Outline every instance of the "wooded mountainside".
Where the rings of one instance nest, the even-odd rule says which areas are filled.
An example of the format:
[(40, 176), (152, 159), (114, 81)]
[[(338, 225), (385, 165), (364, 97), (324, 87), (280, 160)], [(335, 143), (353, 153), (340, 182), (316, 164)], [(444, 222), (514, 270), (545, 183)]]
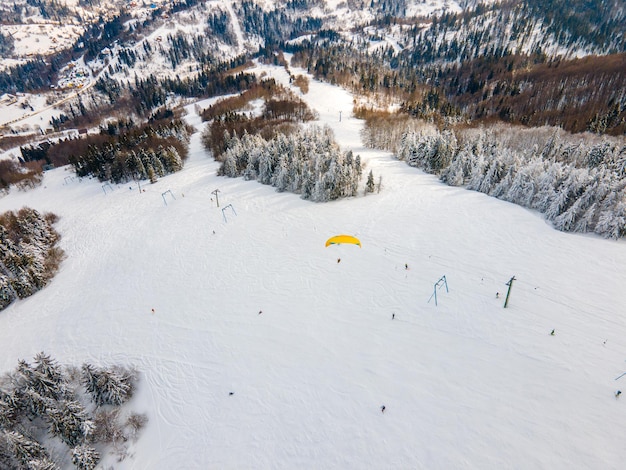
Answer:
[[(149, 119), (178, 97), (203, 98), (231, 93), (240, 94), (203, 111), (203, 119), (210, 121), (203, 136), (204, 145), (223, 163), (222, 173), (229, 176), (244, 176), (321, 201), (353, 194), (337, 175), (311, 155), (312, 163), (290, 166), (301, 157), (287, 161), (273, 154), (278, 141), (312, 139), (297, 132), (297, 123), (311, 118), (304, 104), (292, 98), (265, 99), (264, 110), (256, 116), (236, 108), (235, 101), (261, 97), (270, 93), (282, 93), (271, 83), (245, 71), (251, 59), (283, 65), (289, 70), (283, 52), (292, 53), (291, 63), (328, 82), (346, 87), (355, 93), (355, 113), (362, 118), (393, 105), (399, 115), (434, 124), (438, 138), (406, 133), (400, 141), (399, 129), (381, 131), (368, 124), (368, 144), (389, 148), (390, 135), (396, 135), (395, 151), (408, 162), (440, 175), (445, 180), (540, 210), (562, 230), (589, 231), (616, 238), (624, 236), (621, 217), (623, 143), (619, 140), (574, 146), (566, 136), (558, 145), (545, 139), (538, 148), (552, 145), (553, 152), (511, 152), (487, 129), (499, 122), (529, 127), (553, 126), (567, 132), (623, 137), (626, 132), (626, 13), (621, 0), (531, 0), (490, 3), (462, 2), (463, 12), (445, 11), (422, 17), (408, 17), (413, 5), (405, 0), (351, 0), (337, 7), (366, 12), (364, 24), (344, 23), (322, 0), (290, 0), (260, 5), (250, 0), (236, 1), (232, 11), (201, 0), (187, 0), (156, 9), (141, 21), (130, 21), (129, 11), (89, 26), (72, 49), (0, 71), (0, 91), (37, 90), (50, 86), (64, 63), (79, 56), (104, 62), (104, 68), (93, 88), (68, 104), (66, 112), (51, 122), (56, 130), (98, 124), (107, 113)], [(152, 135), (131, 148), (120, 138), (102, 134), (83, 140), (21, 148), (23, 159), (59, 164), (68, 157), (80, 176), (93, 175), (104, 181), (121, 182), (155, 178), (183, 167), (185, 139)], [(187, 25), (202, 17), (202, 30), (189, 33), (178, 30), (149, 40), (146, 35), (163, 23), (164, 14), (183, 13)], [(551, 188), (529, 176), (533, 192), (522, 196), (514, 182), (529, 161), (535, 170), (558, 174)], [(483, 152), (465, 144), (453, 145), (467, 138), (473, 126), (476, 138), (498, 152)], [(534, 200), (539, 187), (564, 200), (558, 206)], [(164, 73), (137, 74), (137, 66), (159, 61)], [(563, 177), (571, 171), (587, 182), (573, 190)], [(584, 187), (600, 180), (593, 197), (587, 192), (588, 207), (581, 209)], [(324, 175), (332, 174), (337, 187), (318, 189)], [(220, 49), (238, 47), (237, 54), (226, 59)], [(53, 3), (38, 0), (35, 6), (55, 10)], [(585, 164), (572, 163), (566, 156), (574, 154)], [(349, 160), (337, 153), (334, 164)], [(306, 165), (316, 167), (316, 175), (309, 175)], [(289, 175), (287, 184), (273, 172)], [(0, 43), (11, 49), (10, 37)], [(66, 15), (62, 8), (53, 14)]]
[[(257, 3), (247, 0), (234, 3), (236, 15), (245, 36), (265, 44), (257, 53), (268, 57), (275, 51), (285, 50), (295, 53), (294, 61), (320, 78), (349, 87), (357, 93), (385, 95), (403, 104), (402, 109), (413, 116), (429, 119), (487, 121), (497, 120), (530, 126), (555, 125), (572, 132), (588, 131), (622, 136), (626, 127), (626, 14), (620, 0), (596, 0), (506, 1), (490, 4), (465, 2), (466, 9), (460, 13), (447, 12), (423, 18), (408, 18), (406, 0), (367, 1), (351, 0), (349, 8), (368, 10), (374, 18), (367, 25), (353, 25), (349, 36), (329, 10), (325, 16), (312, 16), (313, 9), (325, 5), (318, 0), (278, 2), (261, 8)], [(58, 52), (49, 57), (35, 57), (27, 63), (0, 72), (0, 92), (35, 91), (50, 88), (63, 64), (78, 57), (106, 59), (109, 64), (96, 86), (112, 109), (121, 105), (141, 115), (150, 114), (152, 107), (164, 105), (167, 94), (204, 97), (244, 90), (249, 84), (249, 76), (230, 73), (251, 58), (250, 51), (229, 63), (218, 56), (211, 43), (232, 45), (236, 42), (232, 19), (222, 7), (206, 11), (207, 3), (199, 1), (177, 2), (173, 11), (203, 12), (206, 17), (204, 34), (170, 33), (159, 42), (140, 39), (161, 21), (160, 7), (142, 22), (130, 22), (126, 10), (107, 21), (90, 25), (71, 50)], [(184, 78), (132, 77), (134, 65), (158, 59), (174, 71), (184, 63), (195, 63), (197, 73)], [(41, 0), (37, 6), (60, 17), (69, 14), (59, 5)], [(72, 119), (104, 103), (92, 98), (93, 104), (71, 109)], [(123, 46), (117, 49), (115, 61), (111, 61), (101, 52), (115, 41)], [(11, 40), (6, 37), (0, 43), (9, 48)], [(129, 78), (120, 81), (120, 73)]]

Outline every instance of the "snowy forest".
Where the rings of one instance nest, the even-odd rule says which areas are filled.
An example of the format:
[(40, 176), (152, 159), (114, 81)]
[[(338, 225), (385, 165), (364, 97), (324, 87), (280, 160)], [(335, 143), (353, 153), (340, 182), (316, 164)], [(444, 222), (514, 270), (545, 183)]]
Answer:
[(82, 148), (87, 144), (86, 150), (78, 154), (72, 154), (69, 159), (79, 177), (93, 176), (102, 181), (109, 181), (115, 183), (149, 179), (153, 184), (158, 178), (182, 169), (188, 146), (190, 131), (182, 121), (176, 120), (168, 124), (156, 126), (149, 125), (115, 136), (104, 135), (104, 141), (83, 141)]
[(63, 251), (57, 246), (60, 236), (52, 226), (57, 219), (54, 214), (48, 213), (43, 215), (33, 209), (24, 207), (17, 212), (9, 211), (0, 215), (0, 310), (5, 308), (15, 300), (25, 298), (42, 289), (56, 273), (64, 255)]
[(126, 457), (127, 441), (137, 439), (139, 432), (147, 422), (147, 416), (133, 413), (123, 417), (121, 406), (132, 397), (137, 381), (137, 374), (135, 370), (119, 366), (100, 367), (86, 363), (80, 367), (59, 365), (53, 358), (42, 352), (36, 355), (32, 364), (20, 359), (15, 370), (0, 377), (0, 467), (4, 469), (55, 470), (72, 467), (81, 470), (95, 469), (103, 452), (113, 451), (121, 461)]
[(420, 129), (411, 129), (399, 135), (402, 125), (397, 121), (392, 137), (375, 125), (367, 127), (365, 138), (368, 145), (395, 151), (398, 158), (410, 165), (439, 176), (442, 181), (453, 186), (461, 186), (541, 212), (559, 231), (592, 232), (608, 238), (621, 238), (626, 236), (626, 148), (620, 140), (614, 138), (580, 137), (549, 128), (526, 129), (509, 127), (438, 129), (434, 126), (424, 126)]
[[(267, 87), (267, 80), (246, 71), (253, 60), (303, 67), (315, 77), (350, 89), (357, 96), (355, 115), (378, 109), (398, 109), (398, 115), (438, 125), (436, 133), (407, 133), (394, 147), (401, 159), (437, 174), (449, 184), (460, 185), (541, 211), (559, 230), (596, 233), (613, 238), (623, 237), (623, 138), (626, 127), (626, 20), (620, 0), (461, 2), (462, 11), (444, 10), (423, 16), (407, 0), (351, 0), (333, 9), (318, 0), (280, 0), (262, 5), (249, 0), (233, 2), (232, 11), (218, 2), (183, 0), (153, 8), (139, 21), (128, 7), (88, 25), (72, 47), (0, 70), (0, 92), (40, 91), (54, 85), (64, 65), (81, 57), (101, 70), (93, 87), (64, 105), (64, 113), (50, 122), (54, 130), (98, 126), (107, 114), (147, 120), (156, 109), (176, 99), (211, 97), (229, 93), (244, 95)], [(307, 110), (291, 98), (287, 101), (267, 101), (263, 116), (223, 112), (218, 116), (202, 116), (211, 121), (207, 147), (221, 163), (224, 176), (242, 175), (319, 202), (354, 194), (362, 169), (353, 155), (323, 157), (314, 150), (288, 155), (274, 148), (288, 141), (298, 150), (305, 133), (294, 133), (293, 122), (312, 119), (292, 116)], [(157, 178), (180, 169), (185, 158), (182, 146), (149, 138), (150, 146), (118, 138), (89, 140), (86, 147), (75, 142), (21, 150), (25, 161), (40, 156), (59, 167), (68, 156), (79, 176), (92, 176), (115, 183)], [(530, 127), (547, 125), (573, 133), (585, 133), (585, 143), (559, 132), (527, 148), (508, 148), (517, 133), (493, 128), (502, 122)], [(17, 23), (36, 8), (47, 18), (68, 18), (75, 14), (57, 2), (28, 0), (27, 5), (2, 8), (2, 18)], [(365, 13), (362, 18), (341, 19), (336, 13), (345, 7)], [(0, 48), (13, 49), (12, 38), (1, 35)], [(591, 143), (590, 133), (619, 139)], [(166, 23), (185, 25), (185, 29), (162, 29)], [(158, 73), (146, 65), (160, 63)], [(287, 64), (284, 53), (291, 53), (291, 64)], [(389, 150), (387, 143), (370, 143)]]
[[(626, 127), (625, 68), (626, 55), (625, 18), (618, 0), (572, 1), (564, 8), (563, 0), (483, 3), (465, 2), (464, 12), (445, 12), (426, 17), (409, 17), (405, 0), (349, 1), (350, 8), (367, 10), (373, 17), (367, 23), (351, 26), (356, 34), (344, 35), (346, 26), (328, 10), (323, 17), (312, 14), (322, 3), (315, 0), (277, 2), (262, 7), (251, 1), (234, 2), (234, 11), (246, 37), (255, 47), (231, 57), (221, 51), (234, 44), (232, 19), (219, 3), (193, 1), (173, 2), (169, 13), (157, 7), (142, 21), (132, 21), (129, 10), (89, 26), (70, 49), (55, 52), (48, 57), (34, 56), (28, 62), (0, 70), (0, 92), (40, 91), (54, 85), (64, 64), (82, 57), (104, 68), (94, 89), (85, 94), (83, 104), (67, 105), (66, 117), (75, 128), (91, 114), (91, 119), (123, 109), (148, 117), (153, 107), (165, 105), (168, 95), (207, 97), (244, 90), (254, 78), (238, 68), (250, 60), (286, 51), (294, 53), (294, 64), (304, 67), (315, 76), (365, 95), (381, 94), (402, 105), (403, 111), (418, 118), (496, 120), (533, 126), (554, 125), (573, 132), (589, 131), (622, 136)], [(163, 17), (177, 12), (182, 23), (204, 20), (193, 34), (177, 31), (153, 38), (145, 37), (164, 22)], [(69, 14), (56, 2), (37, 2), (58, 17)], [(164, 73), (136, 73), (157, 61)], [(12, 18), (16, 11), (4, 12)], [(9, 38), (1, 42), (10, 47)]]
[[(221, 164), (219, 174), (229, 177), (240, 177), (273, 186), (280, 192), (286, 191), (300, 194), (301, 198), (317, 202), (323, 202), (356, 195), (363, 171), (360, 156), (354, 156), (351, 151), (342, 152), (335, 141), (331, 128), (315, 126), (303, 129), (300, 124), (316, 117), (302, 99), (289, 90), (276, 84), (273, 79), (267, 79), (253, 85), (246, 91), (236, 96), (221, 99), (208, 108), (200, 111), (203, 120), (209, 122), (202, 136), (203, 144)], [(304, 95), (308, 87), (308, 80), (302, 76), (292, 78)], [(366, 189), (371, 192), (374, 188), (371, 183)]]
[(323, 202), (356, 195), (363, 170), (359, 154), (355, 156), (351, 151), (342, 152), (334, 140), (332, 132), (328, 127), (314, 127), (287, 135), (280, 133), (268, 141), (257, 135), (244, 134), (241, 138), (235, 136), (228, 138), (226, 151), (221, 158), (222, 162), (220, 173), (229, 177), (243, 177), (249, 180), (256, 180), (260, 183), (273, 186), (278, 192), (287, 191), (300, 194), (302, 199), (307, 199), (316, 202)]

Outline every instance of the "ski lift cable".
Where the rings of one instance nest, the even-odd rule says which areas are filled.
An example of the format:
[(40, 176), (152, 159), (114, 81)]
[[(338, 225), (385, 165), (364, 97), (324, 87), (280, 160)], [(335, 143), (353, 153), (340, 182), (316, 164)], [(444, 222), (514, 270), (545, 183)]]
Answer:
[[(538, 293), (535, 285), (524, 280), (516, 279), (516, 280), (522, 291), (545, 300), (585, 314), (593, 318), (604, 321), (608, 323), (623, 327), (624, 325), (614, 320), (611, 320), (611, 311), (605, 308), (597, 306), (581, 301), (574, 305), (555, 299), (558, 295), (558, 291), (547, 286), (541, 288), (542, 293)], [(475, 264), (451, 259), (438, 255), (429, 255), (428, 259), (434, 263), (445, 268), (472, 275), (476, 275), (481, 272), (489, 272), (489, 270), (482, 269)], [(597, 312), (603, 312), (605, 316), (598, 315)], [(460, 290), (455, 288), (455, 291), (460, 292)], [(447, 262), (435, 262), (439, 260)], [(548, 294), (543, 296), (542, 292)]]

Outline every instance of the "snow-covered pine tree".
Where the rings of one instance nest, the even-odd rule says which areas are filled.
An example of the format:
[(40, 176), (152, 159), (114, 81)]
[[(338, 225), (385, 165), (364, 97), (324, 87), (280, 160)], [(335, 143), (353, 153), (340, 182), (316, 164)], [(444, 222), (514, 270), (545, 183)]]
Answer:
[(532, 157), (530, 160), (516, 166), (517, 170), (503, 198), (508, 201), (515, 203), (524, 207), (532, 207), (533, 201), (535, 201), (541, 186), (541, 181), (545, 185), (548, 180), (545, 180), (545, 162), (537, 157)]
[(547, 209), (545, 213), (548, 220), (554, 221), (559, 216), (568, 210), (569, 208), (582, 193), (584, 187), (589, 180), (589, 171), (585, 168), (575, 168), (569, 167), (568, 176), (557, 189), (557, 194), (551, 205)]
[(373, 172), (371, 169), (368, 175), (368, 176), (366, 184), (366, 193), (371, 193), (374, 191), (375, 185)]
[(486, 194), (490, 194), (503, 177), (506, 175), (506, 170), (504, 164), (497, 159), (493, 159), (487, 163), (486, 172), (482, 181), (477, 189), (478, 191)]
[(284, 155), (279, 159), (278, 165), (275, 168), (275, 172), (272, 181), (272, 186), (274, 186), (278, 192), (282, 192), (286, 190), (289, 185), (290, 180), (289, 177), (290, 172), (289, 163)]
[(16, 461), (11, 449), (9, 448), (9, 444), (8, 439), (5, 438), (4, 433), (5, 431), (0, 427), (0, 468), (5, 468), (10, 469), (16, 467), (17, 465)]
[(585, 156), (585, 162), (588, 167), (593, 168), (597, 167), (607, 160), (611, 159), (614, 149), (610, 143), (606, 141), (604, 141), (591, 147)]
[(437, 174), (448, 167), (457, 153), (458, 151), (458, 143), (455, 135), (451, 130), (447, 129), (438, 134), (435, 144), (436, 144), (436, 151), (433, 158), (429, 163), (429, 166), (432, 172)]
[(37, 442), (16, 431), (12, 431), (2, 430), (2, 438), (6, 443), (6, 447), (11, 454), (17, 466), (7, 467), (10, 468), (29, 468), (29, 462), (40, 460), (50, 460), (50, 458), (43, 446)]
[(54, 398), (62, 397), (66, 389), (66, 384), (60, 367), (51, 357), (43, 352), (39, 352), (34, 359), (34, 381), (31, 387), (43, 396)]
[(324, 178), (327, 200), (336, 200), (342, 196), (344, 183), (343, 178), (341, 155), (339, 154), (330, 160), (328, 170)]
[(418, 134), (416, 134), (412, 148), (409, 153), (409, 157), (407, 161), (410, 166), (419, 168), (423, 168), (428, 172), (426, 162), (431, 159), (434, 153), (434, 136), (430, 134), (426, 134), (422, 131)]
[(162, 159), (154, 150), (151, 149), (147, 151), (149, 161), (150, 161), (155, 172), (158, 177), (162, 177), (166, 175), (166, 171)]
[(597, 207), (598, 209), (598, 204), (594, 203), (585, 210), (575, 223), (573, 230), (576, 232), (584, 233), (593, 231), (597, 224), (598, 214)]
[(485, 156), (482, 152), (478, 154), (474, 154), (474, 158), (472, 162), (471, 174), (467, 183), (467, 189), (477, 191), (481, 184), (485, 176), (487, 165), (485, 158)]
[[(231, 136), (227, 129), (224, 132), (223, 137), (223, 141), (224, 149), (226, 149), (230, 148), (231, 144)], [(205, 144), (205, 147), (208, 148), (211, 146)], [(209, 127), (207, 127), (207, 131), (211, 131)], [(207, 134), (210, 138), (210, 132), (207, 132)]]
[[(12, 303), (17, 297), (15, 291), (12, 286), (10, 278), (2, 271), (6, 271), (6, 268), (0, 260), (0, 310), (3, 309)], [(0, 243), (0, 250), (2, 250), (1, 241)]]
[(472, 162), (474, 157), (470, 146), (466, 145), (454, 156), (448, 168), (444, 169), (441, 174), (441, 180), (447, 184), (453, 186), (462, 186), (467, 184), (472, 173)]
[(92, 447), (84, 444), (76, 446), (72, 450), (72, 463), (80, 470), (91, 470), (95, 469), (100, 459), (100, 454)]
[(134, 150), (130, 150), (125, 159), (128, 170), (132, 179), (137, 180), (141, 180), (147, 178), (147, 174), (143, 163)]
[(155, 184), (158, 180), (156, 172), (153, 167), (152, 164), (148, 163), (147, 168), (147, 173), (150, 183)]
[(167, 163), (166, 166), (168, 172), (175, 172), (179, 171), (183, 169), (183, 161), (177, 149), (173, 146), (169, 146), (166, 150), (166, 159)]
[(262, 139), (260, 139), (257, 144), (250, 145), (250, 149), (247, 155), (248, 159), (247, 164), (245, 168), (242, 173), (242, 176), (247, 180), (256, 180), (259, 172), (260, 171), (259, 167), (261, 158), (266, 152), (267, 147), (267, 143)]
[[(597, 172), (592, 170), (592, 174), (588, 174), (589, 179), (583, 186), (581, 190), (582, 194), (574, 199), (574, 203), (563, 213), (556, 217), (553, 222), (555, 227), (559, 230), (566, 231), (576, 231), (575, 227), (580, 225), (576, 223), (583, 217), (589, 208), (593, 205), (595, 201), (599, 200), (599, 188)], [(582, 226), (586, 227), (587, 223)]]
[(60, 467), (55, 463), (47, 458), (40, 458), (32, 460), (28, 463), (28, 470), (60, 470)]
[(120, 368), (99, 369), (85, 363), (82, 368), (83, 376), (83, 383), (86, 389), (91, 395), (94, 402), (98, 405), (120, 405), (127, 401), (132, 395), (134, 391), (134, 375), (133, 371)]
[(13, 376), (15, 385), (17, 390), (21, 390), (29, 388), (34, 379), (35, 372), (31, 365), (23, 359), (19, 359), (15, 374)]
[(7, 392), (0, 389), (0, 429), (9, 429), (17, 422), (19, 406), (16, 400), (16, 398), (12, 391), (11, 392)]
[(343, 173), (344, 181), (344, 196), (356, 196), (358, 188), (358, 185), (360, 178), (357, 177), (357, 169), (356, 160), (351, 149), (344, 154), (344, 169)]
[(501, 176), (500, 180), (495, 184), (494, 184), (490, 190), (489, 195), (501, 199), (505, 199), (507, 193), (515, 174), (517, 173), (516, 169), (517, 167), (514, 162), (510, 162), (505, 168), (504, 172)]
[(407, 162), (410, 166), (409, 162), (415, 159), (415, 151), (417, 144), (418, 133), (414, 131), (408, 131), (402, 135), (397, 157), (401, 160)]
[(563, 179), (564, 169), (564, 164), (560, 162), (544, 162), (544, 169), (538, 177), (537, 182), (537, 191), (531, 203), (531, 207), (534, 208), (544, 214), (557, 196), (557, 189), (560, 185)]
[(602, 203), (599, 213), (598, 222), (594, 229), (595, 233), (599, 234), (605, 237), (617, 239), (626, 236), (626, 204), (624, 191), (622, 187), (621, 191), (611, 191)]
[(108, 369), (104, 369), (98, 384), (103, 393), (105, 403), (113, 405), (121, 405), (131, 398), (134, 392), (134, 382), (135, 376), (133, 371), (117, 367), (113, 367)]
[(17, 212), (15, 221), (17, 226), (17, 230), (22, 234), (22, 240), (27, 243), (37, 244), (46, 242), (50, 237), (50, 232), (49, 227), (44, 218), (39, 213), (39, 212), (31, 208), (25, 207)]
[(554, 130), (548, 139), (545, 143), (541, 152), (539, 156), (543, 160), (549, 160), (553, 159), (558, 152), (558, 150), (561, 146), (561, 142), (558, 134), (558, 130)]
[(91, 396), (93, 401), (97, 404), (99, 404), (96, 398), (98, 395), (98, 388), (99, 370), (93, 366), (89, 364), (83, 364), (81, 368), (82, 376), (82, 383), (86, 390)]
[(286, 180), (287, 185), (285, 189), (287, 191), (297, 193), (300, 189), (301, 180), (300, 176), (302, 167), (306, 165), (307, 155), (304, 153), (297, 152), (292, 154), (290, 153), (285, 154), (283, 159), (285, 163), (285, 168), (287, 169)]
[(48, 406), (46, 410), (46, 416), (52, 435), (57, 436), (70, 447), (74, 447), (87, 441), (93, 430), (93, 424), (82, 404), (74, 400), (61, 400), (56, 402), (48, 401)]
[(42, 289), (46, 283), (46, 279), (44, 275), (45, 271), (46, 254), (48, 250), (47, 242), (43, 242), (25, 243), (23, 240), (20, 244), (20, 249), (25, 259), (25, 266), (24, 270), (32, 287), (32, 293)]
[(47, 409), (50, 403), (54, 403), (55, 402), (53, 398), (43, 396), (31, 388), (27, 388), (16, 392), (20, 400), (20, 409), (28, 418), (30, 420), (40, 417), (45, 417)]
[[(31, 295), (36, 292), (33, 285), (31, 284), (31, 280), (28, 272), (20, 261), (18, 266), (16, 268), (15, 276), (12, 280), (12, 286), (19, 298), (25, 298)], [(17, 258), (22, 258), (22, 253), (20, 252)]]
[(237, 177), (238, 175), (237, 171), (235, 154), (229, 149), (224, 153), (223, 157), (224, 159), (220, 169), (220, 174), (229, 177)]
[(264, 152), (259, 156), (258, 167), (258, 181), (263, 184), (270, 184), (272, 179), (273, 174), (279, 160), (280, 155), (285, 152), (286, 145), (285, 144), (286, 137), (282, 134), (278, 134), (276, 138), (269, 142)]
[(235, 159), (237, 171), (237, 175), (241, 175), (243, 171), (248, 165), (250, 152), (252, 151), (258, 142), (254, 135), (253, 137), (245, 131), (240, 140), (240, 151), (235, 155)]

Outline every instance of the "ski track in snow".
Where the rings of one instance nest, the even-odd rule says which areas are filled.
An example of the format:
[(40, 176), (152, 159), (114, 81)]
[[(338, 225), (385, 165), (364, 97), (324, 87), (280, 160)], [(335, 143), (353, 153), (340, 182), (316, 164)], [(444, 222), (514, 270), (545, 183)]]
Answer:
[[(65, 180), (69, 170), (62, 168), (47, 172), (41, 188), (0, 198), (1, 211), (27, 206), (61, 215), (58, 227), (67, 256), (58, 275), (43, 291), (0, 312), (0, 361), (4, 371), (44, 350), (62, 363), (135, 364), (142, 378), (131, 408), (148, 414), (149, 421), (128, 459), (118, 464), (110, 456), (102, 463), (119, 469), (188, 468), (276, 469), (487, 468), (620, 468), (626, 455), (621, 436), (626, 407), (611, 395), (620, 384), (613, 379), (625, 371), (626, 252), (624, 243), (556, 232), (536, 213), (474, 192), (449, 187), (386, 154), (362, 147), (359, 133), (363, 124), (352, 116), (352, 96), (343, 90), (311, 80), (309, 93), (302, 96), (320, 115), (319, 123), (330, 125), (343, 149), (352, 149), (383, 182), (382, 192), (319, 205), (253, 182), (216, 177), (218, 165), (202, 150), (199, 131), (204, 127), (190, 104), (186, 120), (196, 127), (185, 169), (139, 191), (132, 185), (118, 185), (106, 194), (95, 180)], [(359, 236), (363, 248), (341, 245), (324, 248), (325, 239), (341, 232)], [(430, 299), (434, 283), (445, 274), (450, 290), (438, 290), (438, 307)], [(258, 69), (288, 84), (285, 69), (260, 65)], [(502, 309), (507, 281), (515, 274), (510, 308)], [(224, 221), (221, 210), (230, 203), (237, 212)], [(170, 189), (174, 195), (165, 206), (161, 195)], [(210, 193), (219, 188), (219, 209)]]
[(241, 26), (239, 19), (235, 13), (233, 7), (233, 0), (228, 0), (222, 3), (226, 8), (231, 19), (230, 24), (233, 26), (235, 35), (237, 40), (237, 47), (240, 54), (245, 50), (245, 40), (244, 35), (242, 31)]

